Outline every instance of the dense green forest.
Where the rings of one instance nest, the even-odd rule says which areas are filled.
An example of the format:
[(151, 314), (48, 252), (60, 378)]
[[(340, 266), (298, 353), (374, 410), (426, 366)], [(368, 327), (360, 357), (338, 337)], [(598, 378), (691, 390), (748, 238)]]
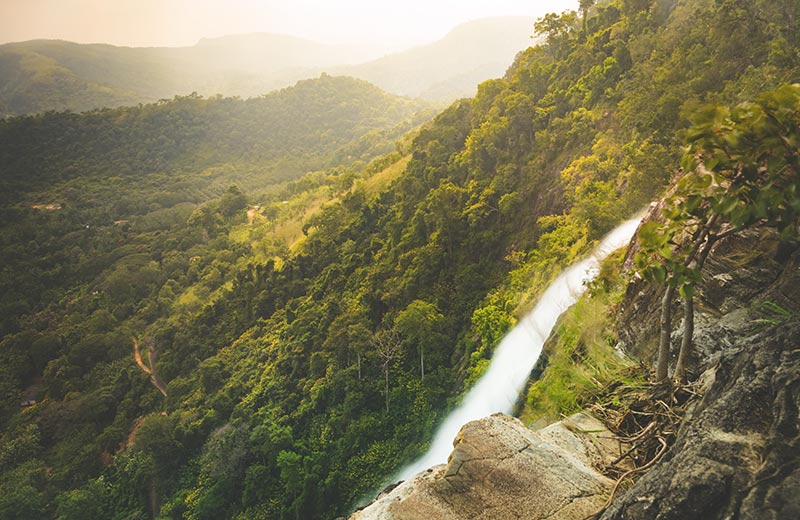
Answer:
[[(402, 139), (398, 134), (415, 126), (413, 103), (380, 96), (384, 108), (364, 102), (365, 134), (348, 134), (325, 116), (312, 124), (287, 109), (281, 128), (247, 124), (257, 102), (181, 98), (165, 104), (84, 114), (49, 114), (1, 122), (3, 305), (0, 513), (2, 518), (336, 518), (381, 486), (404, 463), (421, 453), (433, 428), (456, 397), (485, 369), (495, 344), (553, 275), (624, 217), (638, 211), (661, 192), (678, 166), (687, 115), (707, 103), (735, 104), (781, 84), (800, 81), (800, 30), (795, 1), (687, 0), (613, 0), (576, 13), (547, 16), (530, 26), (545, 42), (520, 53), (503, 78), (480, 84), (476, 98), (459, 101)], [(304, 114), (353, 114), (344, 99)], [(322, 77), (323, 88), (340, 83), (366, 90), (363, 83)], [(134, 341), (142, 351), (142, 367), (134, 360)], [(62, 203), (61, 210), (29, 207)]]
[[(87, 113), (49, 113), (0, 121), (0, 206), (2, 226), (0, 259), (3, 267), (0, 334), (18, 330), (17, 317), (39, 307), (42, 301), (59, 301), (75, 283), (90, 283), (99, 273), (130, 255), (153, 251), (155, 241), (164, 252), (186, 251), (214, 241), (204, 230), (226, 229), (224, 221), (247, 202), (239, 190), (256, 193), (265, 187), (282, 185), (309, 171), (341, 165), (358, 171), (372, 158), (395, 149), (394, 140), (432, 115), (423, 103), (393, 97), (362, 81), (324, 76), (260, 98), (246, 99), (184, 97), (156, 104)], [(146, 254), (125, 269), (137, 272), (149, 260)], [(189, 219), (198, 223), (194, 230), (173, 231)], [(143, 297), (148, 283), (157, 283), (158, 278), (135, 284)], [(206, 202), (221, 197), (216, 207), (202, 205)]]
[(391, 96), (364, 81), (323, 75), (319, 79), (299, 81), (296, 86), (247, 100), (217, 97), (207, 99), (194, 95), (137, 107), (99, 110), (79, 115), (68, 112), (13, 118), (0, 121), (0, 159), (3, 165), (2, 187), (4, 204), (12, 202), (18, 192), (56, 183), (65, 183), (74, 178), (117, 177), (127, 178), (162, 172), (180, 172), (187, 176), (211, 176), (199, 172), (222, 164), (257, 165), (262, 170), (257, 174), (262, 184), (292, 179), (306, 171), (364, 159), (393, 150), (391, 139), (379, 133), (394, 130), (394, 138), (410, 127), (393, 128), (428, 106), (424, 103)]

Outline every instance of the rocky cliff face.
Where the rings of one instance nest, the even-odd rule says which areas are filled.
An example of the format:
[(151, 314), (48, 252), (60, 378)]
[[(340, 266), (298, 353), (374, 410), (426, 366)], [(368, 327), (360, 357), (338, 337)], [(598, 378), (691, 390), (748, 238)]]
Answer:
[(718, 356), (703, 376), (707, 381), (705, 394), (686, 418), (674, 444), (665, 458), (614, 503), (601, 518), (622, 520), (653, 519), (777, 519), (800, 518), (800, 467), (798, 463), (800, 440), (798, 433), (798, 405), (800, 399), (800, 327), (796, 321), (758, 332), (743, 335)]
[[(664, 459), (614, 502), (602, 519), (765, 519), (800, 518), (800, 420), (797, 415), (800, 404), (800, 253), (782, 245), (770, 230), (753, 230), (719, 244), (703, 272), (705, 282), (699, 297), (695, 336), (696, 354), (692, 367), (703, 383), (704, 395), (689, 411), (674, 444)], [(645, 360), (653, 359), (658, 310), (656, 290), (633, 284), (621, 316), (621, 338)], [(672, 345), (677, 351), (679, 329)]]
[[(673, 445), (663, 458), (625, 493), (618, 493), (602, 519), (771, 519), (800, 518), (800, 249), (782, 246), (773, 232), (764, 229), (751, 231), (718, 243), (703, 272), (704, 282), (696, 302), (695, 355), (689, 368), (700, 380), (701, 395), (691, 404)], [(618, 455), (615, 446), (600, 441), (605, 435), (585, 433), (602, 428), (595, 420), (581, 414), (534, 433), (506, 416), (494, 416), (466, 425), (454, 443), (455, 448), (447, 465), (436, 467), (386, 493), (366, 509), (354, 515), (353, 520), (426, 519), (584, 519), (601, 508), (611, 490), (611, 481), (593, 470)], [(620, 346), (646, 363), (653, 364), (657, 342), (660, 289), (636, 280), (630, 286), (619, 313)], [(675, 313), (673, 352), (677, 352), (680, 339), (680, 311)]]

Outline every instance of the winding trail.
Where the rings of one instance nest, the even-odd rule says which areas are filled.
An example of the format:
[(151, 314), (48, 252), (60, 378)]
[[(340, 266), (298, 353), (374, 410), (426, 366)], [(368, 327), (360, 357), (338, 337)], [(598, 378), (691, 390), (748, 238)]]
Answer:
[(166, 386), (158, 377), (153, 368), (155, 365), (155, 354), (152, 349), (148, 348), (148, 362), (150, 366), (148, 366), (144, 363), (141, 355), (139, 343), (137, 337), (132, 337), (134, 349), (134, 357), (137, 364), (146, 374), (150, 375), (150, 382), (164, 395), (162, 396), (167, 397)]

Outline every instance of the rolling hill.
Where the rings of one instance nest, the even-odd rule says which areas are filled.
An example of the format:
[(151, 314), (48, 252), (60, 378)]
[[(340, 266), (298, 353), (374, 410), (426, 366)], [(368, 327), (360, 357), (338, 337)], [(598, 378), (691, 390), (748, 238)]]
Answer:
[(476, 84), (482, 80), (501, 75), (516, 53), (527, 47), (532, 23), (528, 18), (497, 18), (468, 23), (457, 28), (440, 41), (374, 60), (376, 50), (355, 46), (327, 45), (289, 36), (260, 33), (204, 39), (192, 47), (174, 48), (136, 48), (97, 44), (81, 44), (56, 40), (38, 40), (0, 45), (0, 117), (37, 113), (52, 110), (88, 111), (92, 109), (144, 103), (190, 94), (254, 97), (327, 72), (365, 79), (392, 93), (441, 100), (449, 100), (472, 93)]
[(289, 36), (266, 34), (253, 34), (202, 40), (194, 47), (176, 48), (136, 48), (97, 44), (80, 44), (56, 40), (37, 40), (0, 46), (0, 116), (69, 109), (78, 112), (97, 108), (136, 104), (193, 93), (255, 96), (290, 85), (299, 80), (317, 75), (316, 70), (335, 64), (357, 61), (369, 55), (363, 50), (353, 47), (329, 46)]

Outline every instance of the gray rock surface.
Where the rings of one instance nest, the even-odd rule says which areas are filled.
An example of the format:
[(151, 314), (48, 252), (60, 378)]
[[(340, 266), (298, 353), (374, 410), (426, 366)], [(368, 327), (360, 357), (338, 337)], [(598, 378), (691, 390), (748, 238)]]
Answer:
[(535, 432), (528, 429), (518, 420), (503, 414), (496, 414), (464, 425), (454, 442), (454, 449), (447, 464), (435, 467), (381, 496), (367, 508), (354, 514), (350, 520), (446, 520), (565, 519), (582, 518), (597, 511), (605, 501), (613, 482), (595, 471), (593, 465), (609, 463), (618, 456), (618, 445), (599, 421), (584, 414), (578, 414)]
[(741, 336), (732, 348), (726, 349), (704, 375), (708, 388), (702, 399), (687, 417), (675, 443), (665, 459), (639, 480), (630, 491), (613, 502), (603, 519), (635, 520), (656, 518), (665, 520), (764, 519), (800, 519), (800, 438), (798, 416), (800, 400), (800, 325), (796, 320), (764, 331)]
[[(793, 284), (798, 281), (796, 251), (782, 251), (776, 233), (768, 229), (751, 229), (719, 242), (714, 248), (703, 269), (703, 284), (699, 285), (695, 305), (695, 336), (696, 352), (689, 369), (697, 375), (708, 366), (711, 358), (731, 346), (751, 325), (753, 320), (759, 320), (757, 305), (770, 302), (787, 309), (797, 309), (800, 304), (800, 287)], [(657, 354), (662, 287), (638, 278), (629, 284), (619, 312), (619, 347), (636, 359), (654, 365)], [(673, 321), (671, 370), (676, 362), (681, 341), (682, 307), (678, 294), (673, 303)], [(634, 270), (633, 258), (639, 247), (635, 238), (626, 256), (625, 269)], [(656, 218), (651, 213), (644, 220)], [(659, 206), (654, 206), (654, 211), (660, 211)]]
[[(627, 492), (615, 499), (602, 518), (606, 520), (658, 520), (789, 519), (800, 518), (800, 289), (800, 252), (780, 246), (770, 230), (752, 230), (737, 238), (720, 243), (705, 266), (694, 339), (697, 352), (693, 365), (705, 387), (703, 398), (689, 411), (674, 444), (662, 460)], [(631, 289), (621, 325), (629, 342), (639, 342), (639, 353), (646, 359), (655, 353), (646, 350), (658, 325), (642, 320), (653, 305), (646, 289)]]

